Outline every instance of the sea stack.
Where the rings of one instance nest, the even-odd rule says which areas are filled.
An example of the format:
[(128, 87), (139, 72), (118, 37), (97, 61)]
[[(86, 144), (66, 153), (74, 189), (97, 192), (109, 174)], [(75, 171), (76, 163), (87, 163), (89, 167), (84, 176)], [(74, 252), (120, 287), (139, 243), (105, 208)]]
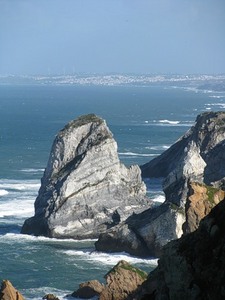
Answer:
[(58, 238), (72, 238), (77, 239), (96, 238), (103, 232), (126, 219), (130, 214), (140, 212), (151, 205), (146, 199), (146, 188), (141, 178), (141, 172), (139, 166), (126, 167), (120, 162), (117, 151), (117, 144), (105, 121), (99, 117), (93, 114), (88, 115), (82, 116), (66, 125), (58, 134), (55, 139), (51, 150), (49, 160), (42, 179), (38, 196), (35, 202), (35, 215), (25, 221), (21, 232), (27, 234), (40, 235)]

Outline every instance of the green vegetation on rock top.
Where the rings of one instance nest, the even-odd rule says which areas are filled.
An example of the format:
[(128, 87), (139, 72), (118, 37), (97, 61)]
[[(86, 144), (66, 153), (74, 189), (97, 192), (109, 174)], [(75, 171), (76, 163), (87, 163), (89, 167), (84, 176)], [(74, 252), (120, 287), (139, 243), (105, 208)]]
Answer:
[(89, 115), (84, 115), (79, 117), (76, 119), (69, 122), (60, 132), (60, 134), (64, 133), (66, 131), (71, 128), (77, 128), (81, 126), (85, 125), (89, 123), (96, 123), (100, 124), (104, 122), (104, 120), (94, 114), (87, 114)]
[(133, 266), (127, 262), (122, 260), (108, 272), (105, 276), (105, 277), (111, 273), (112, 274), (119, 273), (120, 269), (122, 269), (130, 271), (138, 274), (141, 278), (145, 280), (146, 279), (147, 279), (148, 274), (144, 271), (143, 271), (140, 269)]

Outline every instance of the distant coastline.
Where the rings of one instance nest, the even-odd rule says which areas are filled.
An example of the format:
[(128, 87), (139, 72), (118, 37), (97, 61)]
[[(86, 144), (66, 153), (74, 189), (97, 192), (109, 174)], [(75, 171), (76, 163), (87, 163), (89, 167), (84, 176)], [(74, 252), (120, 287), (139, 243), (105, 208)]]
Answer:
[(161, 86), (175, 88), (182, 88), (199, 91), (209, 91), (225, 92), (225, 74), (212, 75), (202, 74), (189, 74), (191, 75), (173, 74), (170, 75), (166, 74), (162, 75), (150, 74), (141, 75), (129, 74), (75, 74), (71, 75), (0, 75), (0, 85), (15, 84), (19, 84), (64, 85), (84, 85), (91, 86), (93, 85), (102, 86)]

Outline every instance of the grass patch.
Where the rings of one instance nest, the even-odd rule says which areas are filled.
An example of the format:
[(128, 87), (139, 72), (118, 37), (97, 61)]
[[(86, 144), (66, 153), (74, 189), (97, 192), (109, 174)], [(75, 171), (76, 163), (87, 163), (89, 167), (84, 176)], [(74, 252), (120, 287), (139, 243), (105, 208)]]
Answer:
[(120, 261), (117, 265), (112, 268), (105, 276), (105, 279), (110, 273), (113, 274), (120, 273), (121, 268), (122, 269), (130, 271), (137, 274), (144, 280), (146, 280), (148, 275), (145, 271), (140, 270), (140, 269), (133, 266), (128, 263), (129, 262), (124, 261)]
[(99, 125), (103, 123), (104, 121), (104, 120), (94, 114), (87, 114), (89, 115), (84, 115), (77, 118), (77, 119), (70, 122), (60, 131), (60, 135), (64, 136), (63, 135), (68, 129), (73, 128), (73, 129), (85, 125), (89, 123), (98, 123)]
[(145, 280), (146, 278), (147, 280), (147, 275), (148, 277), (147, 273), (141, 270), (130, 265), (122, 265), (121, 268), (123, 268), (123, 269), (131, 271), (138, 274), (141, 278)]
[(208, 201), (212, 204), (215, 204), (214, 199), (215, 193), (219, 191), (219, 189), (209, 186), (205, 185), (207, 186), (205, 186), (207, 190)]
[(177, 211), (178, 213), (185, 214), (185, 210), (181, 207), (173, 203), (170, 203), (170, 208), (173, 210)]

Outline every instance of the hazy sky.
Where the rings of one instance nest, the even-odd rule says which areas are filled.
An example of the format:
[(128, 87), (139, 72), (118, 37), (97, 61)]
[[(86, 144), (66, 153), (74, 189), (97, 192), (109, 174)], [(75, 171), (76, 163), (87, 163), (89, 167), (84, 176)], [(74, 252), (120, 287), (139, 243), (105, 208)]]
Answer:
[(225, 0), (0, 0), (0, 74), (68, 74), (81, 72), (102, 73), (225, 73)]

